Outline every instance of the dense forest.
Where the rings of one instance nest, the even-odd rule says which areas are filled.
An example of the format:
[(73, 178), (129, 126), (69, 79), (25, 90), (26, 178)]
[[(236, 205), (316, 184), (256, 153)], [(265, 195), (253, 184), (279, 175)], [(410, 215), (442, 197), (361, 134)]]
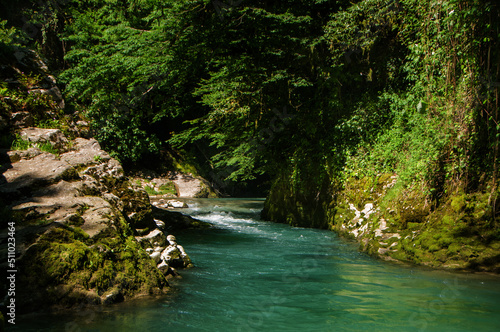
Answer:
[[(329, 228), (357, 238), (370, 253), (386, 253), (385, 247), (393, 258), (436, 266), (454, 261), (462, 267), (489, 266), (498, 268), (500, 235), (499, 157), (500, 5), (494, 0), (308, 0), (269, 1), (201, 0), (22, 0), (1, 3), (0, 55), (3, 63), (12, 62), (18, 49), (33, 47), (43, 56), (62, 88), (67, 106), (58, 118), (40, 120), (63, 129), (65, 116), (75, 114), (89, 122), (93, 134), (107, 151), (130, 167), (178, 158), (193, 161), (199, 172), (222, 191), (238, 186), (257, 184), (268, 190), (264, 218), (296, 225)], [(364, 213), (373, 229), (360, 237), (349, 221), (369, 204), (374, 204), (373, 213)], [(0, 96), (16, 98), (27, 107), (38, 107), (33, 100), (1, 82)], [(402, 236), (383, 243), (377, 240), (375, 228), (383, 222)], [(36, 77), (28, 73), (18, 73), (19, 79), (36, 84)]]

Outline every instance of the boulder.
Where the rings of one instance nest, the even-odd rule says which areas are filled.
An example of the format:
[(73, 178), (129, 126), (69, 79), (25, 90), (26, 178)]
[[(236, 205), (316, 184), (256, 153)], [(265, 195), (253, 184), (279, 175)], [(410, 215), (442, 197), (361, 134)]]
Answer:
[(165, 225), (164, 230), (167, 231), (192, 228), (206, 228), (211, 227), (211, 224), (195, 219), (189, 216), (183, 214), (179, 212), (170, 211), (152, 206), (152, 213), (155, 218), (161, 220)]
[(150, 256), (155, 262), (157, 264), (159, 264), (161, 260), (161, 252), (155, 251), (151, 253)]
[[(149, 294), (166, 291), (168, 284), (166, 277), (177, 275), (174, 270), (161, 264), (161, 253), (165, 248), (167, 240), (165, 232), (174, 229), (199, 226), (204, 224), (187, 216), (163, 210), (155, 218), (147, 192), (129, 183), (119, 162), (101, 149), (96, 139), (77, 138), (71, 145), (73, 149), (57, 156), (34, 147), (24, 151), (0, 151), (5, 170), (0, 179), (0, 197), (9, 203), (8, 208), (15, 212), (9, 217), (16, 222), (16, 258), (21, 271), (18, 276), (20, 293), (18, 299), (23, 310), (32, 310), (43, 305), (59, 303), (75, 304), (90, 297), (94, 303), (113, 303), (141, 294)], [(49, 143), (60, 150), (70, 144), (58, 129), (26, 128), (20, 133), (23, 138), (33, 143)], [(7, 229), (0, 232), (0, 243), (8, 237)], [(183, 202), (175, 202), (176, 207), (184, 206)]]
[(74, 151), (72, 151), (62, 154), (60, 158), (69, 164), (73, 166), (83, 166), (96, 165), (104, 162), (108, 162), (111, 158), (109, 154), (102, 150), (99, 144), (96, 139), (91, 139), (77, 138), (74, 142)]
[(204, 198), (209, 197), (210, 191), (207, 185), (201, 180), (189, 174), (172, 173), (168, 180), (174, 182), (178, 189), (178, 197), (191, 197)]
[(21, 111), (23, 112), (18, 112), (12, 113), (10, 123), (11, 121), (11, 125), (15, 128), (21, 128), (30, 127), (34, 125), (34, 121), (33, 117), (30, 112), (25, 111)]
[(158, 270), (164, 275), (166, 275), (168, 274), (170, 269), (168, 264), (164, 261), (161, 261), (161, 263), (157, 265)]
[(20, 134), (21, 138), (28, 141), (32, 143), (50, 143), (53, 147), (57, 149), (62, 150), (68, 145), (68, 141), (61, 131), (58, 129), (46, 129), (40, 128), (30, 127), (21, 130)]
[(75, 169), (67, 163), (56, 158), (55, 154), (43, 153), (31, 159), (26, 160), (22, 159), (18, 162), (12, 164), (12, 166), (3, 174), (7, 183), (0, 188), (0, 193), (7, 194), (27, 194), (35, 188), (52, 184), (64, 179), (72, 179), (77, 177)]
[(109, 291), (102, 295), (101, 299), (103, 304), (108, 305), (116, 303), (123, 302), (124, 300), (124, 296), (121, 290), (115, 287)]
[(166, 202), (167, 209), (168, 208), (188, 208), (188, 205), (184, 202), (179, 201), (175, 200), (170, 200)]
[(53, 87), (46, 89), (41, 88), (28, 90), (30, 94), (31, 93), (45, 95), (50, 96), (54, 101), (58, 103), (59, 108), (63, 109), (65, 107), (65, 103), (62, 94), (60, 90), (57, 86), (53, 86)]
[(162, 221), (157, 219), (154, 219), (154, 221), (159, 229), (164, 230), (165, 228), (165, 222)]
[(156, 244), (160, 246), (164, 246), (166, 243), (166, 235), (159, 229), (154, 229), (154, 230), (148, 233), (147, 235), (143, 236), (135, 236), (136, 240), (140, 243), (143, 248), (150, 248), (154, 246)]

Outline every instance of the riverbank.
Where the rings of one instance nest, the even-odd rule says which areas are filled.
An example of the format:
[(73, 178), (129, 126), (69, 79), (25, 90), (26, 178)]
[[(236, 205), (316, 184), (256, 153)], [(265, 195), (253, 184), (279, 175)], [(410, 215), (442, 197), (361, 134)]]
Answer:
[(152, 205), (147, 191), (126, 175), (121, 163), (101, 148), (100, 144), (90, 134), (88, 124), (78, 113), (65, 114), (65, 104), (54, 78), (36, 52), (23, 48), (22, 62), (12, 60), (10, 71), (2, 72), (2, 79), (10, 83), (1, 94), (0, 126), (2, 130), (0, 156), (0, 212), (1, 216), (0, 237), (1, 299), (0, 309), (5, 319), (7, 311), (15, 315), (52, 308), (80, 308), (88, 306), (113, 304), (145, 295), (165, 294), (170, 290), (168, 280), (174, 275), (160, 263), (159, 253), (167, 247), (167, 235), (184, 228), (205, 227), (205, 224), (178, 213), (163, 210)]
[(318, 199), (306, 199), (307, 195), (299, 195), (293, 192), (292, 187), (284, 181), (277, 181), (272, 189), (264, 208), (263, 215), (266, 219), (298, 226), (324, 228), (332, 230), (343, 236), (357, 241), (361, 250), (381, 259), (389, 261), (398, 261), (440, 269), (475, 272), (500, 273), (500, 230), (491, 222), (493, 212), (491, 199), (500, 197), (498, 190), (493, 194), (491, 186), (485, 186), (483, 191), (466, 193), (464, 189), (459, 187), (449, 191), (446, 197), (441, 197), (438, 204), (429, 200), (423, 189), (416, 186), (405, 188), (400, 187), (396, 174), (384, 174), (371, 178), (348, 178), (341, 189), (325, 194), (317, 195)]
[[(56, 129), (28, 128), (21, 130), (19, 135), (29, 149), (5, 151), (11, 163), (3, 175), (4, 180), (0, 187), (0, 193), (3, 204), (4, 227), (0, 235), (1, 243), (6, 243), (11, 232), (15, 232), (15, 251), (7, 258), (7, 250), (2, 250), (2, 271), (16, 270), (16, 292), (8, 298), (15, 298), (19, 313), (32, 311), (55, 305), (59, 307), (104, 304), (109, 304), (144, 295), (162, 294), (168, 291), (167, 275), (156, 266), (161, 262), (154, 260), (147, 251), (166, 247), (168, 231), (191, 227), (202, 227), (202, 223), (185, 216), (153, 207), (146, 192), (128, 180), (119, 162), (108, 155), (94, 139), (77, 138), (71, 141)], [(53, 152), (42, 152), (39, 147), (41, 143), (53, 146)]]

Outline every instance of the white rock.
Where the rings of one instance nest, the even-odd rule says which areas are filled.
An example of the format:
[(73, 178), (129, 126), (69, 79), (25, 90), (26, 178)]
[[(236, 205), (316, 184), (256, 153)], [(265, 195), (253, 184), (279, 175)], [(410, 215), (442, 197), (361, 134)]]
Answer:
[(177, 208), (188, 208), (188, 205), (184, 202), (179, 201), (175, 200), (168, 200), (167, 203), (168, 207)]

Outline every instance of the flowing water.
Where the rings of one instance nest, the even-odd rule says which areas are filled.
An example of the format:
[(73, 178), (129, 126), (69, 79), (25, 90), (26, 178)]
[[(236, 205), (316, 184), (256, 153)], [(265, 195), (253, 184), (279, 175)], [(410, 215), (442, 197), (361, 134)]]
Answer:
[(331, 231), (289, 227), (285, 225), (260, 221), (259, 216), (264, 200), (234, 199), (201, 199), (186, 201), (191, 207), (184, 212), (214, 225), (212, 229), (182, 231), (175, 234), (179, 243), (184, 246), (196, 267), (181, 271), (182, 279), (175, 281), (170, 296), (153, 299), (148, 298), (104, 308), (82, 310), (73, 315), (57, 316), (31, 316), (19, 317), (16, 331), (233, 331), (472, 331), (500, 331), (500, 278), (486, 275), (448, 273), (392, 264), (374, 259), (358, 251), (356, 244), (344, 241)]

